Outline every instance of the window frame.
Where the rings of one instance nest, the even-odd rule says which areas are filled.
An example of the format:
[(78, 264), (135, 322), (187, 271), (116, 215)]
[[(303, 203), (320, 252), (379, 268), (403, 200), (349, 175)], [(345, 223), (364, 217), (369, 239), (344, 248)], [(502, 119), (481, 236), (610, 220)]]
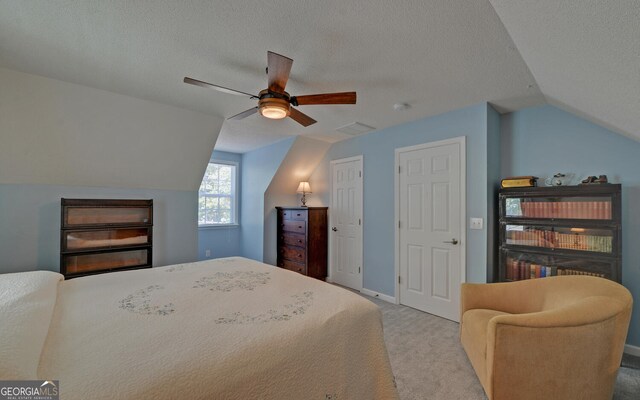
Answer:
[[(198, 209), (198, 229), (214, 229), (234, 227), (239, 226), (238, 203), (239, 183), (240, 173), (239, 175), (240, 163), (236, 161), (212, 159), (206, 165), (213, 164), (226, 165), (235, 167), (234, 175), (234, 179), (232, 179), (232, 209), (233, 222), (229, 223), (201, 224), (199, 222), (199, 206)], [(198, 203), (201, 197), (200, 187), (198, 188)], [(202, 179), (200, 184), (202, 186)]]

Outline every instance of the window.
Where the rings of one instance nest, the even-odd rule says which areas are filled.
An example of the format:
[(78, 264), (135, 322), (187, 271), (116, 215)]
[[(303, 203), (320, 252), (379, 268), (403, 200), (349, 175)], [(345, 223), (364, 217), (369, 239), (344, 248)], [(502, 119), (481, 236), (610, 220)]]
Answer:
[(224, 225), (237, 224), (236, 170), (237, 172), (237, 164), (232, 163), (210, 162), (205, 172), (199, 191), (198, 222), (199, 226)]

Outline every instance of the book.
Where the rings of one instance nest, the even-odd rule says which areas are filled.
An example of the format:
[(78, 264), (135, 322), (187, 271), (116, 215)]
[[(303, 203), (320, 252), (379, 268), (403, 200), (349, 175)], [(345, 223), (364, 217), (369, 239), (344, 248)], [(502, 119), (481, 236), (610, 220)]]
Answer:
[(501, 180), (501, 188), (522, 187), (533, 187), (537, 185), (537, 181), (538, 177), (532, 176), (520, 176), (516, 177), (508, 177)]
[(505, 271), (505, 279), (508, 280), (513, 280), (513, 272), (512, 265), (513, 261), (511, 258), (507, 258), (507, 267)]

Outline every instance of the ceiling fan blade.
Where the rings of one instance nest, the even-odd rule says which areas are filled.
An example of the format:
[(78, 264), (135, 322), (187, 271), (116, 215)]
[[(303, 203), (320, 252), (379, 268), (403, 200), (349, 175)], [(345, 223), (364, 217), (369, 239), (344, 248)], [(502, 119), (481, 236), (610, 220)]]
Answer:
[(185, 83), (194, 85), (206, 88), (210, 88), (218, 91), (230, 94), (239, 95), (245, 95), (251, 97), (258, 97), (258, 96), (248, 93), (232, 89), (202, 81), (187, 77), (185, 77), (183, 81)]
[(287, 83), (292, 66), (293, 60), (279, 54), (268, 51), (268, 67), (267, 71), (268, 77), (268, 89), (276, 92), (283, 93)]
[(340, 93), (332, 93), (320, 94), (297, 96), (291, 97), (291, 103), (295, 105), (303, 105), (326, 104), (356, 104), (356, 92), (342, 92)]
[(258, 107), (255, 107), (248, 110), (247, 110), (235, 115), (228, 118), (226, 119), (230, 119), (237, 120), (243, 119), (257, 112), (258, 111)]
[(309, 126), (317, 122), (317, 121), (305, 114), (292, 107), (290, 109), (290, 113), (289, 117), (305, 127)]

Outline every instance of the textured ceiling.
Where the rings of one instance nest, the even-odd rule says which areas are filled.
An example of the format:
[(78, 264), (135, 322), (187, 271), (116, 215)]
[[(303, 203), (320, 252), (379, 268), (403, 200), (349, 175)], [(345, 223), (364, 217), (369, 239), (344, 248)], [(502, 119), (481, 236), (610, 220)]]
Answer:
[[(216, 149), (244, 152), (289, 136), (302, 134), (333, 142), (347, 137), (334, 129), (356, 121), (379, 128), (437, 114), (487, 100), (504, 112), (544, 102), (532, 75), (488, 0), (408, 0), (400, 2), (383, 0), (353, 1), (338, 0), (316, 1), (282, 0), (132, 1), (128, 0), (42, 1), (0, 0), (0, 66), (72, 82), (220, 116), (228, 117), (255, 105), (255, 101), (183, 84), (184, 75), (255, 94), (266, 86), (266, 54), (269, 49), (295, 59), (287, 89), (292, 95), (354, 90), (358, 92), (358, 104), (354, 106), (306, 106), (299, 109), (320, 122), (305, 129), (290, 120), (271, 121), (255, 115), (241, 121), (225, 121)], [(400, 112), (393, 111), (393, 103), (408, 102), (413, 108)]]
[(640, 141), (640, 0), (591, 0), (569, 1), (547, 0), (490, 0), (534, 76), (547, 101), (635, 139)]

